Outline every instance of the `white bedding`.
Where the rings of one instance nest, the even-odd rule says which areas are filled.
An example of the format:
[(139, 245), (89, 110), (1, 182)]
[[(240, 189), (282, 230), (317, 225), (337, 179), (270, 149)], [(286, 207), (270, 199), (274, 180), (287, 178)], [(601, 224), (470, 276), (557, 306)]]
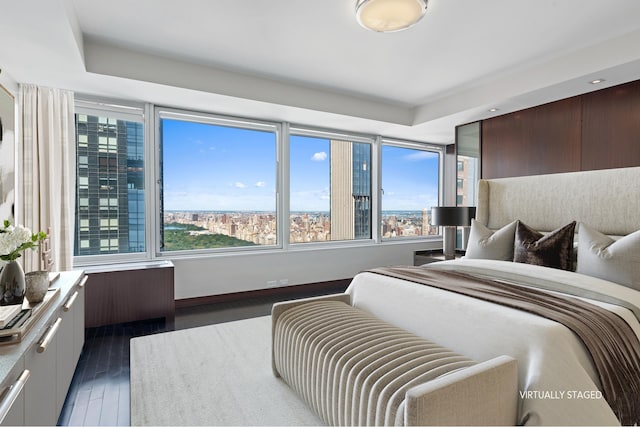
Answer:
[[(618, 420), (600, 393), (600, 384), (589, 354), (577, 336), (563, 325), (529, 313), (426, 286), (365, 272), (357, 275), (347, 290), (354, 306), (372, 313), (384, 320), (457, 351), (478, 361), (484, 361), (502, 355), (513, 356), (518, 362), (520, 401), (518, 424), (531, 425), (619, 425)], [(619, 298), (640, 307), (640, 292), (606, 281), (570, 272), (511, 262), (462, 259), (430, 264), (424, 268), (448, 269), (517, 281), (523, 283), (545, 280), (578, 287)], [(621, 315), (630, 325), (640, 338), (640, 323), (629, 309), (598, 301), (590, 301)]]

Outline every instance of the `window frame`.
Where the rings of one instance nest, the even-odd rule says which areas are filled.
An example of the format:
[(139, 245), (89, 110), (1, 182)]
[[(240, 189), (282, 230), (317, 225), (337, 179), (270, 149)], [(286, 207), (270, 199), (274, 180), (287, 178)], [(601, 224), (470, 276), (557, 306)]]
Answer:
[[(152, 141), (154, 156), (154, 194), (153, 198), (155, 205), (154, 215), (156, 222), (154, 232), (154, 240), (153, 245), (155, 258), (170, 258), (199, 257), (209, 255), (269, 251), (282, 249), (284, 245), (281, 234), (282, 224), (282, 179), (281, 175), (282, 153), (282, 140), (283, 136), (282, 123), (259, 120), (173, 108), (158, 106), (154, 106), (153, 123), (154, 136)], [(165, 251), (161, 251), (161, 232), (160, 227), (164, 220), (160, 216), (161, 209), (162, 163), (160, 133), (160, 122), (162, 118), (251, 130), (274, 132), (275, 140), (276, 160), (274, 177), (276, 181), (275, 208), (276, 224), (276, 245), (263, 245), (216, 248)]]
[[(466, 197), (470, 191), (473, 200), (468, 200), (466, 206), (477, 206), (477, 190), (478, 182), (481, 178), (481, 171), (482, 121), (477, 121), (459, 125), (455, 127), (455, 143), (456, 148), (455, 159), (457, 164), (456, 173), (456, 179), (459, 179), (458, 174), (462, 172), (468, 175), (470, 168), (474, 176), (468, 176), (467, 181), (468, 191)], [(457, 192), (458, 188), (456, 188), (456, 206), (462, 206), (461, 202), (457, 196)], [(467, 159), (467, 166), (473, 163), (473, 167), (464, 168), (464, 161), (460, 159)]]
[[(149, 214), (153, 208), (150, 198), (149, 175), (150, 160), (148, 156), (149, 137), (148, 132), (148, 104), (110, 100), (87, 96), (79, 96), (75, 97), (74, 120), (76, 115), (101, 115), (118, 120), (131, 121), (142, 123), (143, 133), (145, 176), (145, 251), (113, 254), (73, 255), (73, 267), (79, 267), (119, 263), (148, 261), (152, 259), (152, 255), (149, 244), (151, 229), (149, 222)], [(74, 245), (76, 240), (75, 231), (76, 226), (74, 226)], [(78, 167), (76, 163), (76, 172)]]
[[(77, 94), (74, 114), (104, 115), (117, 119), (142, 122), (144, 131), (145, 239), (145, 251), (119, 254), (90, 255), (74, 256), (73, 267), (150, 261), (166, 259), (197, 258), (216, 256), (241, 256), (245, 254), (291, 251), (322, 250), (333, 248), (404, 244), (438, 239), (441, 235), (425, 236), (407, 236), (383, 239), (381, 235), (382, 207), (382, 146), (389, 145), (439, 153), (438, 194), (438, 204), (442, 205), (444, 198), (446, 145), (436, 144), (313, 126), (304, 124), (291, 124), (285, 121), (271, 121), (156, 105), (101, 98)], [(162, 222), (160, 215), (161, 162), (159, 132), (161, 113), (163, 117), (181, 120), (188, 120), (213, 124), (259, 130), (274, 130), (276, 134), (276, 212), (277, 244), (252, 246), (172, 251), (164, 252), (160, 250), (160, 226)], [(290, 198), (290, 135), (296, 135), (339, 140), (371, 144), (371, 238), (321, 242), (289, 243)]]
[[(287, 247), (296, 250), (301, 250), (336, 247), (369, 245), (373, 243), (378, 243), (375, 227), (375, 218), (377, 207), (377, 192), (376, 188), (377, 172), (374, 166), (377, 159), (377, 139), (375, 136), (325, 129), (318, 127), (298, 125), (290, 125), (288, 129), (286, 142), (287, 150), (286, 180), (287, 196), (287, 202), (286, 221), (287, 225), (286, 236)], [(294, 243), (290, 242), (290, 233), (289, 224), (291, 212), (290, 207), (290, 136), (298, 136), (323, 139), (344, 141), (370, 144), (371, 150), (371, 238), (367, 239), (359, 239)]]
[(435, 238), (442, 238), (441, 230), (439, 230), (439, 234), (427, 236), (405, 236), (389, 238), (382, 237), (380, 228), (382, 224), (382, 194), (383, 190), (382, 183), (382, 164), (384, 160), (382, 156), (382, 150), (383, 146), (387, 146), (431, 152), (435, 152), (439, 154), (438, 159), (438, 206), (442, 205), (444, 198), (444, 185), (445, 173), (444, 169), (445, 159), (445, 145), (441, 146), (432, 144), (394, 138), (380, 137), (379, 152), (379, 161), (377, 164), (379, 180), (378, 184), (379, 202), (379, 215), (377, 219), (377, 227), (381, 243), (403, 243), (414, 242), (420, 240), (427, 240)]

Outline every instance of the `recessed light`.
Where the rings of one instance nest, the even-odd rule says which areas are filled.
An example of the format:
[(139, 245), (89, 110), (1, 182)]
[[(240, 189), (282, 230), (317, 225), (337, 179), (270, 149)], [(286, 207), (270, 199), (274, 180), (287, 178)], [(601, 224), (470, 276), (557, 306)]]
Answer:
[(494, 107), (494, 108), (489, 109), (488, 111), (490, 112), (494, 112), (499, 111), (499, 109)]
[(605, 79), (595, 79), (589, 82), (591, 84), (598, 84), (605, 81)]

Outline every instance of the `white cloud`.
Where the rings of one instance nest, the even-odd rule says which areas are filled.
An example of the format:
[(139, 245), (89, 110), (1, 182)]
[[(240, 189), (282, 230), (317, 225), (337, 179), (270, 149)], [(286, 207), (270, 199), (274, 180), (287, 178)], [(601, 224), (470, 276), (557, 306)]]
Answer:
[(426, 151), (419, 151), (408, 155), (404, 157), (406, 159), (404, 160), (414, 161), (418, 161), (437, 158), (438, 157), (438, 153)]
[(244, 183), (240, 182), (237, 182), (233, 185), (237, 188), (246, 188), (246, 185)]
[(327, 156), (327, 153), (325, 152), (317, 152), (312, 156), (311, 160), (316, 161), (322, 161), (326, 160)]
[(267, 184), (263, 181), (258, 181), (260, 182), (256, 182), (255, 186), (258, 187), (265, 187), (266, 185)]

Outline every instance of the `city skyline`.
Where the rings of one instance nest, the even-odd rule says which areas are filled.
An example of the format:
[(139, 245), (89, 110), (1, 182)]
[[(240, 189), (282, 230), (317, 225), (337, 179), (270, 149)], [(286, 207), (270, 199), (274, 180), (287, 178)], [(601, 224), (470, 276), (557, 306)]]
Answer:
[[(259, 245), (275, 245), (280, 240), (275, 212), (256, 212), (166, 211), (163, 218), (165, 233), (172, 233), (168, 240), (163, 240), (162, 250), (167, 251), (190, 249), (190, 245), (200, 245), (197, 239), (217, 235), (223, 235)], [(316, 211), (312, 213), (300, 212), (290, 214), (287, 226), (289, 243), (300, 243), (354, 240), (357, 236), (334, 235), (331, 217), (325, 212)], [(430, 210), (424, 209), (420, 211), (388, 211), (395, 214), (383, 216), (380, 225), (380, 234), (382, 238), (411, 237), (437, 234), (439, 228), (429, 225)], [(182, 241), (176, 247), (175, 243), (176, 237)], [(339, 213), (337, 221), (344, 220)]]
[[(275, 211), (251, 210), (208, 210), (186, 209), (180, 209), (176, 210), (165, 210), (165, 213), (211, 213), (220, 214), (241, 213), (248, 214), (252, 213), (261, 214), (275, 214)], [(426, 209), (430, 212), (431, 208), (424, 208), (422, 209), (407, 209), (385, 210), (381, 210), (381, 212), (392, 213), (404, 213), (402, 214), (421, 212)], [(324, 214), (330, 215), (330, 210), (295, 210), (297, 211), (290, 210), (290, 215), (299, 214), (309, 214), (313, 213)]]

